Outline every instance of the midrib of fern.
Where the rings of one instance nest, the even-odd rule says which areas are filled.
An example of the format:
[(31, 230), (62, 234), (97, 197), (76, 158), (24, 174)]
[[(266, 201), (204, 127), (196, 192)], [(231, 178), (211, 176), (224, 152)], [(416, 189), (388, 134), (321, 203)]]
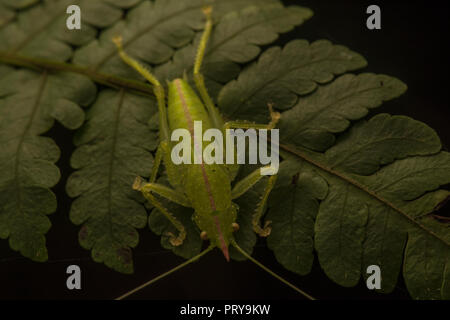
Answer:
[(21, 157), (23, 150), (23, 143), (32, 125), (36, 115), (37, 110), (38, 110), (47, 81), (48, 77), (48, 73), (44, 72), (41, 76), (41, 81), (40, 85), (36, 94), (36, 99), (32, 109), (31, 115), (27, 124), (19, 140), (14, 163), (14, 182), (16, 190), (18, 210), (22, 216), (24, 213), (22, 206), (21, 185), (19, 181), (19, 168), (21, 164)]
[(117, 240), (114, 234), (112, 226), (112, 210), (111, 206), (112, 202), (112, 188), (111, 190), (112, 185), (114, 166), (115, 157), (117, 142), (119, 128), (120, 122), (120, 117), (123, 105), (125, 94), (125, 90), (123, 89), (120, 91), (120, 95), (116, 113), (115, 116), (113, 127), (112, 143), (110, 155), (108, 173), (108, 208), (109, 218), (108, 220), (110, 233), (112, 238), (120, 244), (121, 242)]
[(414, 219), (405, 212), (387, 200), (383, 198), (376, 193), (367, 188), (351, 178), (344, 175), (311, 158), (296, 148), (290, 146), (285, 144), (280, 143), (280, 148), (285, 151), (296, 156), (317, 168), (333, 176), (337, 177), (347, 183), (352, 185), (388, 207), (399, 214), (417, 227), (445, 244), (445, 245), (450, 246), (449, 242), (422, 224), (418, 220)]
[(146, 95), (153, 96), (153, 90), (151, 86), (143, 82), (127, 79), (113, 75), (95, 71), (87, 67), (82, 67), (71, 63), (57, 62), (49, 60), (33, 58), (25, 56), (3, 52), (0, 52), (0, 63), (27, 68), (37, 71), (60, 72), (68, 72), (80, 74), (88, 77), (92, 80), (100, 84), (116, 89), (127, 89), (137, 93)]

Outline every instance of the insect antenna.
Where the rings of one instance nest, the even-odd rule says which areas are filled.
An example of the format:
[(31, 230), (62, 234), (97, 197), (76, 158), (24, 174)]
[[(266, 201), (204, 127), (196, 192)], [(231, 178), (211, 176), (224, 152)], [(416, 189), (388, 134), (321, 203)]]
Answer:
[(141, 285), (116, 298), (115, 300), (121, 300), (129, 296), (146, 287), (171, 274), (194, 262), (199, 259), (214, 248), (214, 246), (210, 245), (209, 247), (197, 255), (179, 265), (164, 273)]
[(231, 243), (239, 252), (255, 264), (274, 277), (290, 287), (301, 294), (307, 298), (311, 300), (316, 300), (315, 298), (301, 290), (294, 285), (289, 282), (266, 267), (261, 263), (252, 257), (240, 247), (238, 245), (235, 240), (232, 240)]

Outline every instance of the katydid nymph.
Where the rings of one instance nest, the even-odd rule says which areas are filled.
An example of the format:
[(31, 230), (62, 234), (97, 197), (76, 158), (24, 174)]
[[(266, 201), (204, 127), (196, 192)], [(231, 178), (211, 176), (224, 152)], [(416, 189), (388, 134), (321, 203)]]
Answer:
[[(205, 7), (203, 11), (207, 19), (195, 60), (193, 78), (200, 97), (196, 93), (186, 79), (177, 79), (167, 82), (168, 86), (167, 107), (165, 90), (159, 81), (143, 66), (124, 52), (121, 37), (115, 37), (113, 40), (123, 61), (132, 67), (151, 83), (157, 100), (159, 116), (159, 130), (160, 144), (157, 150), (151, 174), (148, 182), (139, 177), (135, 180), (133, 188), (138, 191), (173, 224), (179, 234), (169, 234), (171, 244), (176, 247), (182, 244), (186, 236), (185, 228), (179, 220), (159, 201), (155, 195), (165, 198), (182, 206), (194, 209), (193, 220), (200, 230), (202, 240), (209, 240), (209, 247), (202, 252), (184, 263), (118, 298), (122, 299), (142, 288), (195, 261), (216, 247), (222, 251), (225, 258), (229, 262), (229, 245), (233, 246), (244, 256), (284, 283), (308, 298), (313, 298), (271, 271), (253, 258), (240, 247), (232, 235), (240, 227), (236, 222), (238, 207), (232, 202), (250, 189), (265, 176), (260, 174), (261, 168), (255, 171), (231, 187), (232, 183), (238, 173), (239, 166), (234, 164), (207, 164), (203, 162), (199, 164), (185, 164), (175, 165), (171, 158), (172, 143), (171, 135), (174, 130), (182, 128), (188, 130), (194, 137), (194, 121), (201, 121), (203, 130), (215, 128), (225, 133), (229, 128), (254, 129), (273, 129), (281, 116), (269, 105), (271, 120), (269, 124), (254, 124), (247, 122), (224, 122), (207, 91), (203, 76), (200, 71), (206, 48), (213, 26), (211, 15), (212, 7)], [(259, 235), (265, 237), (269, 235), (271, 229), (268, 220), (262, 227), (260, 222), (270, 192), (274, 186), (277, 176), (274, 174), (269, 177), (262, 197), (254, 213), (252, 223), (254, 231)], [(161, 162), (165, 165), (168, 180), (172, 188), (155, 182)], [(203, 152), (202, 147), (198, 148), (193, 141), (191, 154), (193, 158), (202, 156)], [(270, 170), (269, 166), (262, 169)]]

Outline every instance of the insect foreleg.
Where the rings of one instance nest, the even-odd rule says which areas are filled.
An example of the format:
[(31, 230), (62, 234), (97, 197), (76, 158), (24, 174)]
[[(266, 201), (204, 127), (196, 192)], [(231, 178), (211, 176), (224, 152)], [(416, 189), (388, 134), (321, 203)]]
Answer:
[(205, 53), (207, 44), (211, 34), (213, 24), (211, 15), (212, 9), (211, 7), (205, 7), (203, 11), (206, 17), (206, 22), (203, 34), (198, 48), (195, 62), (194, 67), (194, 80), (201, 97), (207, 108), (213, 123), (216, 128), (222, 128), (223, 122), (220, 114), (214, 104), (212, 99), (209, 95), (206, 87), (204, 82), (204, 78), (200, 71)]
[(212, 21), (212, 7), (208, 6), (207, 6), (203, 8), (203, 12), (206, 17), (206, 22), (204, 30), (199, 46), (197, 53), (196, 60), (194, 66), (194, 74), (198, 74), (200, 71), (206, 49), (206, 46), (211, 34), (213, 22)]
[(117, 47), (120, 56), (123, 61), (134, 69), (144, 77), (148, 81), (153, 85), (153, 90), (155, 95), (157, 99), (159, 115), (160, 133), (160, 137), (162, 141), (169, 141), (170, 136), (169, 133), (169, 129), (167, 119), (166, 107), (165, 100), (165, 93), (164, 89), (154, 75), (136, 60), (132, 58), (124, 52), (122, 44), (122, 37), (118, 36), (113, 38), (113, 41)]

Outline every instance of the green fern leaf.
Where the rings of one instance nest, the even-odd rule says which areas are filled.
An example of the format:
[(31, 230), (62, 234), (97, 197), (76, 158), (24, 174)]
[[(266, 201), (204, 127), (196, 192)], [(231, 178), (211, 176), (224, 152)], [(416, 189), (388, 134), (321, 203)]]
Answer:
[[(78, 65), (87, 66), (101, 72), (141, 80), (143, 79), (125, 65), (118, 56), (116, 48), (110, 39), (119, 34), (123, 37), (125, 50), (146, 64), (160, 64), (169, 60), (178, 49), (190, 43), (195, 36), (197, 30), (203, 29), (204, 19), (200, 8), (213, 1), (197, 0), (182, 1), (176, 0), (158, 0), (156, 1), (144, 1), (130, 11), (126, 20), (121, 20), (112, 27), (102, 32), (98, 40), (93, 41), (75, 52), (73, 62)], [(279, 3), (275, 0), (231, 0), (214, 3), (214, 16), (216, 20), (231, 11), (238, 11), (253, 4), (261, 5), (269, 3)]]
[[(120, 19), (122, 15), (121, 4), (127, 6), (118, 0), (113, 5), (104, 0), (93, 1), (89, 0), (79, 0), (75, 1), (65, 0), (49, 0), (47, 1), (35, 1), (15, 4), (13, 8), (20, 9), (26, 6), (32, 6), (28, 9), (18, 14), (15, 20), (8, 16), (5, 25), (0, 31), (0, 50), (12, 54), (57, 61), (67, 61), (73, 56), (73, 46), (80, 46), (95, 40), (97, 27), (108, 27)], [(83, 27), (75, 32), (67, 29), (66, 24), (67, 15), (66, 8), (74, 4), (79, 5), (83, 13), (82, 17)], [(2, 0), (6, 7), (11, 6), (13, 1)]]
[(24, 256), (36, 261), (47, 261), (47, 253), (44, 234), (50, 229), (50, 221), (46, 216), (56, 211), (56, 197), (50, 190), (60, 179), (59, 169), (54, 165), (60, 154), (60, 150), (51, 138), (40, 136), (52, 127), (55, 118), (70, 129), (77, 129), (84, 121), (84, 114), (78, 105), (85, 106), (91, 103), (95, 96), (95, 88), (90, 80), (81, 76), (64, 74), (58, 75), (51, 75), (46, 72), (41, 74), (25, 70), (16, 71), (3, 69), (0, 81), (0, 142), (2, 149), (0, 158), (0, 238), (8, 239), (12, 249), (21, 252)]
[[(381, 266), (383, 281), (381, 292), (392, 292), (402, 267), (407, 287), (414, 298), (439, 299), (448, 295), (448, 257), (450, 252), (448, 227), (436, 221), (431, 215), (435, 208), (450, 196), (450, 192), (438, 188), (450, 182), (450, 159), (448, 153), (441, 152), (441, 143), (435, 132), (424, 124), (406, 117), (380, 114), (367, 121), (361, 121), (352, 126), (351, 122), (363, 118), (370, 110), (404, 93), (407, 87), (395, 78), (375, 74), (344, 75), (331, 82), (333, 75), (356, 69), (365, 65), (364, 59), (342, 47), (334, 50), (329, 42), (316, 42), (315, 56), (326, 57), (333, 51), (341, 63), (309, 63), (308, 42), (293, 41), (282, 50), (278, 48), (270, 49), (261, 56), (258, 62), (243, 70), (238, 79), (227, 84), (219, 94), (219, 103), (223, 112), (230, 118), (242, 118), (262, 122), (261, 108), (269, 102), (275, 103), (275, 107), (288, 110), (282, 113), (280, 124), (281, 147), (287, 160), (281, 165), (277, 187), (272, 193), (267, 219), (273, 221), (273, 230), (267, 241), (279, 262), (288, 269), (303, 275), (310, 272), (313, 262), (313, 250), (317, 251), (320, 265), (331, 279), (343, 286), (351, 287), (367, 276), (366, 269), (371, 265)], [(292, 71), (298, 65), (300, 70)]]
[[(346, 74), (368, 65), (363, 57), (345, 47), (323, 40), (312, 42), (295, 40), (282, 47), (269, 48), (261, 54), (261, 48), (310, 18), (313, 12), (303, 7), (283, 7), (278, 0), (0, 0), (0, 144), (0, 238), (9, 239), (10, 247), (36, 262), (48, 259), (44, 235), (51, 226), (47, 216), (56, 210), (56, 199), (51, 189), (60, 179), (59, 169), (55, 165), (60, 152), (53, 139), (42, 136), (57, 120), (69, 129), (77, 129), (71, 164), (75, 170), (66, 184), (67, 193), (74, 198), (70, 212), (72, 223), (80, 225), (79, 242), (92, 253), (93, 260), (123, 273), (133, 272), (132, 250), (138, 243), (138, 230), (146, 225), (161, 238), (161, 246), (187, 259), (201, 251), (200, 231), (191, 220), (192, 211), (163, 201), (187, 228), (187, 241), (176, 249), (168, 241), (167, 232), (176, 232), (158, 210), (151, 208), (131, 186), (135, 176), (148, 176), (152, 166), (152, 155), (158, 143), (156, 106), (151, 89), (138, 74), (121, 61), (110, 38), (123, 35), (125, 50), (155, 72), (162, 82), (191, 73), (195, 53), (204, 23), (201, 8), (209, 3), (214, 5), (214, 26), (202, 69), (206, 77), (207, 86), (227, 119), (241, 119), (264, 123), (268, 121), (267, 105), (271, 103), (283, 114), (279, 123), (282, 159), (277, 184), (270, 197), (266, 219), (272, 221), (272, 232), (266, 242), (279, 262), (287, 269), (304, 276), (310, 272), (317, 252), (318, 262), (328, 277), (341, 286), (351, 287), (368, 278), (367, 266), (378, 265), (382, 273), (382, 292), (392, 292), (401, 273), (412, 297), (418, 299), (450, 299), (450, 235), (448, 223), (443, 223), (434, 213), (450, 196), (450, 154), (444, 151), (436, 133), (425, 124), (407, 117), (381, 114), (365, 118), (372, 110), (404, 93), (407, 86), (396, 78), (368, 73)], [(252, 214), (265, 186), (263, 181), (235, 202), (239, 206), (237, 242), (250, 253), (258, 241), (251, 224)], [(80, 5), (82, 13), (82, 29), (73, 32), (66, 29), (67, 5)], [(244, 165), (237, 180), (254, 168)], [(243, 261), (243, 256), (231, 249), (231, 258)], [(98, 95), (91, 79), (101, 84)], [(86, 115), (80, 107), (92, 104)]]
[[(251, 119), (257, 121), (266, 121), (268, 115), (266, 110), (269, 102), (274, 104), (276, 108), (283, 110), (291, 108), (298, 101), (298, 95), (303, 95), (313, 92), (317, 87), (317, 83), (326, 83), (330, 81), (337, 75), (364, 67), (366, 63), (363, 57), (342, 46), (332, 45), (329, 41), (321, 40), (310, 44), (304, 40), (293, 40), (282, 49), (278, 47), (271, 48), (262, 54), (257, 63), (241, 72), (237, 80), (229, 82), (220, 93), (219, 100), (219, 105), (224, 113), (231, 119)], [(254, 118), (254, 114), (260, 115)]]
[[(308, 9), (295, 6), (286, 8), (278, 3), (271, 3), (264, 6), (252, 6), (239, 11), (229, 13), (220, 20), (215, 27), (205, 55), (203, 68), (208, 85), (212, 95), (216, 96), (223, 84), (235, 78), (240, 72), (239, 63), (245, 63), (251, 61), (260, 54), (260, 46), (271, 43), (278, 38), (278, 34), (290, 31), (293, 27), (301, 24), (312, 16), (312, 12)], [(159, 78), (170, 79), (183, 76), (184, 72), (192, 72), (197, 47), (201, 37), (200, 33), (191, 45), (182, 48), (176, 52), (172, 60), (154, 70)]]
[(87, 122), (77, 133), (75, 141), (77, 148), (72, 157), (71, 164), (77, 171), (70, 176), (67, 185), (67, 193), (72, 197), (77, 197), (72, 204), (70, 215), (72, 222), (77, 225), (83, 225), (79, 233), (79, 241), (84, 248), (92, 250), (92, 256), (95, 261), (104, 263), (108, 266), (120, 272), (129, 273), (133, 271), (131, 248), (138, 244), (138, 234), (135, 228), (142, 228), (146, 225), (147, 216), (140, 197), (131, 187), (136, 176), (148, 176), (151, 170), (152, 162), (151, 151), (156, 149), (156, 135), (147, 128), (145, 119), (149, 119), (156, 110), (155, 103), (150, 99), (129, 94), (123, 90), (119, 91), (103, 90), (87, 114)]
[[(324, 151), (336, 142), (333, 133), (343, 132), (350, 124), (350, 120), (357, 120), (365, 116), (370, 109), (380, 106), (383, 101), (387, 101), (399, 96), (405, 92), (406, 86), (400, 81), (394, 78), (382, 75), (362, 74), (356, 76), (349, 74), (337, 78), (332, 84), (321, 87), (311, 95), (302, 99), (290, 110), (285, 113), (280, 123), (281, 139), (285, 142), (319, 151)], [(288, 126), (293, 123), (286, 120), (295, 119), (296, 127)]]

